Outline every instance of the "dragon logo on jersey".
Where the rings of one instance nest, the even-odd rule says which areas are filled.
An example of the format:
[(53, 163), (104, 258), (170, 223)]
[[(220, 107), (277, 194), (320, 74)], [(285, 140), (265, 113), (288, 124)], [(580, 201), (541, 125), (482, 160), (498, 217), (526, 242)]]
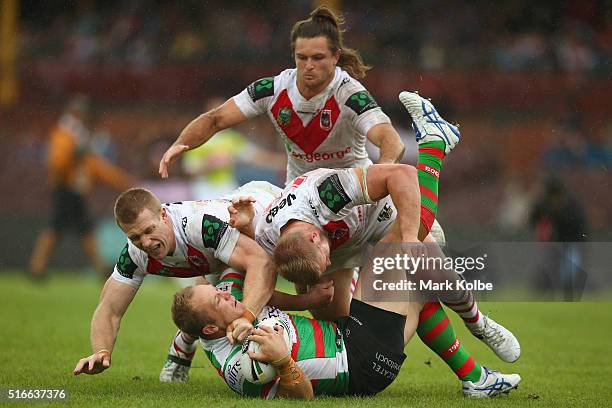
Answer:
[(260, 99), (274, 95), (274, 77), (266, 77), (268, 78), (263, 78), (254, 82), (248, 86), (247, 91), (253, 102), (255, 102)]
[(326, 109), (321, 112), (320, 121), (320, 125), (321, 129), (328, 131), (332, 128), (332, 118), (331, 120), (332, 113), (330, 109)]
[(223, 235), (228, 228), (228, 224), (213, 216), (205, 214), (202, 220), (202, 236), (204, 247), (209, 248), (217, 249)]
[(128, 244), (126, 244), (123, 249), (120, 255), (116, 266), (120, 274), (128, 279), (132, 279), (134, 272), (137, 268), (137, 266), (130, 257)]
[(372, 96), (368, 92), (364, 90), (355, 93), (349, 97), (345, 104), (359, 115), (360, 115), (367, 111), (378, 107), (377, 103)]
[(386, 221), (390, 219), (392, 214), (393, 214), (393, 209), (389, 204), (385, 204), (383, 208), (380, 212), (377, 218), (377, 221), (380, 222)]
[(331, 221), (321, 227), (327, 232), (330, 238), (330, 249), (334, 250), (346, 242), (350, 239), (350, 231), (348, 226), (344, 220), (337, 221)]
[(279, 126), (283, 127), (288, 124), (291, 120), (291, 117), (292, 113), (290, 108), (286, 107), (279, 109), (279, 111), (276, 120)]
[(342, 209), (351, 201), (348, 195), (342, 185), (337, 174), (333, 174), (325, 179), (318, 187), (319, 196), (325, 205), (333, 212), (337, 214)]

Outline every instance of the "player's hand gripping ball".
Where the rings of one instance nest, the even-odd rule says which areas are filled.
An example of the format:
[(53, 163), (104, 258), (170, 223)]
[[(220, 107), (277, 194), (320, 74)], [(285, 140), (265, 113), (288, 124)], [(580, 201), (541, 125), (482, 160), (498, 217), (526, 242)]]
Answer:
[[(277, 375), (277, 370), (270, 363), (258, 361), (249, 356), (248, 351), (258, 353), (260, 350), (260, 346), (257, 342), (252, 341), (249, 336), (243, 345), (241, 359), (241, 369), (247, 381), (256, 384), (265, 384), (273, 380)], [(291, 352), (292, 342), (289, 333), (289, 329), (283, 321), (276, 317), (270, 317), (261, 321), (256, 327), (267, 326), (273, 328), (278, 325), (282, 326), (284, 339), (287, 350)]]

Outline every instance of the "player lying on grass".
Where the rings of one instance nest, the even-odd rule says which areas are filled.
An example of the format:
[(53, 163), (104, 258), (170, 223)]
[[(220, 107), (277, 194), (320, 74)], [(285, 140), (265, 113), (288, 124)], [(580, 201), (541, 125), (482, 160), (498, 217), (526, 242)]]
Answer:
[[(93, 354), (80, 360), (74, 370), (74, 374), (96, 374), (110, 367), (112, 352), (122, 318), (147, 274), (181, 278), (207, 276), (211, 279), (229, 267), (246, 272), (245, 303), (249, 309), (259, 312), (268, 299), (257, 296), (263, 304), (247, 303), (248, 292), (273, 290), (275, 282), (270, 280), (263, 270), (270, 267), (269, 256), (250, 238), (227, 224), (229, 217), (227, 209), (230, 199), (179, 202), (162, 205), (155, 195), (146, 189), (135, 188), (126, 191), (119, 196), (115, 204), (114, 212), (117, 223), (128, 239), (111, 276), (103, 288), (99, 304), (94, 313), (91, 324), (91, 343)], [(333, 288), (328, 284), (318, 286), (305, 296), (295, 296), (274, 292), (271, 302), (291, 310), (303, 310), (317, 307), (330, 301), (333, 295)], [(273, 196), (266, 184), (254, 182), (241, 187), (236, 194), (254, 193), (261, 202), (269, 202)]]
[[(369, 396), (382, 391), (396, 379), (405, 358), (404, 349), (416, 330), (421, 339), (451, 366), (462, 381), (462, 392), (465, 397), (492, 397), (517, 387), (521, 379), (517, 374), (502, 374), (480, 366), (461, 344), (439, 302), (423, 303), (419, 301), (389, 302), (382, 298), (367, 302), (361, 302), (361, 277), (372, 273), (371, 262), (365, 261), (348, 315), (339, 318), (334, 322), (310, 319), (285, 313), (278, 309), (266, 306), (257, 317), (256, 323), (270, 317), (280, 318), (288, 329), (292, 347), (287, 349), (281, 325), (274, 329), (264, 327), (251, 329), (251, 340), (261, 345), (258, 353), (248, 352), (252, 359), (270, 363), (277, 368), (279, 376), (267, 384), (258, 385), (247, 381), (241, 365), (241, 345), (231, 343), (226, 335), (227, 326), (244, 313), (245, 307), (240, 301), (241, 282), (222, 280), (217, 287), (200, 285), (187, 287), (176, 294), (172, 306), (173, 320), (182, 331), (194, 336), (199, 336), (207, 357), (231, 389), (242, 395), (269, 398), (277, 396), (310, 399), (317, 395), (348, 395)], [(393, 242), (415, 242), (416, 230), (402, 220), (394, 224), (376, 246), (383, 246)], [(403, 270), (395, 271), (400, 277), (407, 276)]]
[[(415, 214), (420, 214), (420, 222), (411, 227), (419, 229), (419, 237), (425, 236), (433, 224), (437, 205), (428, 197), (436, 191), (442, 157), (458, 142), (458, 134), (437, 113), (433, 105), (416, 94), (403, 92), (400, 97), (413, 119), (420, 147), (417, 175), (411, 166), (399, 165), (374, 165), (369, 168), (367, 178), (361, 170), (350, 169), (340, 170), (319, 169), (297, 178), (266, 209), (263, 214), (251, 207), (253, 200), (249, 198), (235, 200), (231, 222), (258, 242), (268, 253), (273, 254), (283, 276), (304, 286), (319, 281), (334, 281), (334, 297), (331, 304), (312, 313), (315, 317), (330, 320), (347, 313), (350, 305), (352, 269), (358, 265), (368, 243), (376, 243), (390, 227), (398, 214), (408, 219)], [(486, 343), (504, 362), (515, 362), (520, 356), (520, 345), (513, 334), (491, 319), (481, 315), (471, 291), (441, 294), (447, 305), (460, 315), (472, 333)], [(171, 346), (168, 356), (178, 355), (187, 360), (195, 350), (194, 340), (184, 335), (183, 340), (188, 354)], [(229, 326), (235, 339), (242, 340), (251, 324), (242, 318)], [(174, 369), (185, 370), (169, 361), (164, 369), (169, 373)], [(414, 191), (417, 177), (420, 184), (420, 206), (415, 200), (419, 193)], [(171, 376), (161, 372), (166, 381), (172, 381)], [(427, 242), (434, 242), (430, 236)]]

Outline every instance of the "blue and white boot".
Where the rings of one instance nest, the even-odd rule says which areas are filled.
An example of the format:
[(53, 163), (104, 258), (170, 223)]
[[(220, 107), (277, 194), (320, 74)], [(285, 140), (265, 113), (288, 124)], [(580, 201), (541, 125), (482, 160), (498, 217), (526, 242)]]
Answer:
[(507, 394), (512, 390), (517, 388), (521, 380), (520, 374), (503, 374), (482, 366), (482, 371), (480, 380), (476, 382), (466, 381), (462, 381), (462, 391), (464, 396), (468, 398), (484, 398), (493, 397), (503, 393)]
[(417, 142), (421, 144), (441, 139), (445, 144), (445, 154), (447, 154), (460, 142), (460, 133), (457, 126), (450, 124), (440, 116), (432, 103), (428, 100), (422, 97), (417, 93), (404, 91), (399, 94), (399, 99), (411, 116), (412, 118), (412, 126), (415, 133)]

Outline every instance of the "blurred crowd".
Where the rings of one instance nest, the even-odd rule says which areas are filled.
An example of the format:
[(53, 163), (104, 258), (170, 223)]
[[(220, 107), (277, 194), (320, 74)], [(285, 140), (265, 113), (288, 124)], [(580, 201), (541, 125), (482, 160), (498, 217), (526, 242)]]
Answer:
[[(612, 9), (608, 1), (588, 0), (568, 0), (555, 2), (554, 7), (525, 0), (483, 1), (450, 1), (438, 0), (423, 2), (386, 1), (378, 4), (359, 0), (340, 2), (347, 24), (346, 44), (360, 50), (367, 61), (384, 62), (385, 66), (411, 67), (425, 70), (456, 69), (460, 70), (487, 69), (507, 71), (580, 72), (604, 75), (609, 72), (612, 61)], [(286, 2), (264, 1), (222, 1), (218, 0), (173, 2), (167, 1), (131, 0), (122, 2), (79, 1), (67, 10), (62, 3), (23, 1), (20, 35), (20, 54), (23, 59), (59, 58), (71, 64), (88, 63), (128, 66), (143, 71), (169, 63), (231, 62), (239, 58), (241, 62), (257, 61), (264, 57), (272, 65), (283, 65), (289, 62), (288, 35), (292, 22), (305, 18), (313, 3), (305, 0)]]
[[(375, 65), (365, 82), (401, 134), (407, 147), (404, 162), (414, 163), (417, 151), (405, 112), (397, 102), (398, 87), (415, 85), (432, 98), (448, 120), (461, 123), (464, 140), (444, 169), (443, 200), (454, 204), (441, 206), (440, 217), (449, 228), (475, 224), (511, 236), (529, 231), (529, 214), (548, 174), (557, 176), (578, 197), (594, 197), (584, 201), (585, 218), (594, 230), (610, 230), (612, 216), (609, 168), (612, 164), (612, 122), (607, 104), (612, 57), (612, 6), (606, 1), (560, 1), (551, 8), (522, 1), (444, 1), (412, 2), (388, 1), (378, 4), (358, 0), (340, 2), (347, 25), (345, 44), (359, 50), (367, 63)], [(226, 190), (253, 179), (265, 179), (281, 185), (284, 179), (284, 146), (265, 117), (219, 136), (204, 148), (186, 156), (182, 164), (173, 168), (170, 182), (161, 183), (156, 170), (162, 153), (189, 121), (218, 99), (232, 96), (258, 77), (249, 68), (258, 64), (269, 75), (293, 65), (289, 48), (290, 25), (308, 15), (313, 2), (231, 1), (80, 1), (69, 4), (23, 0), (20, 4), (18, 69), (21, 83), (21, 100), (9, 113), (10, 120), (0, 122), (0, 137), (7, 159), (0, 163), (0, 184), (11, 199), (1, 202), (0, 209), (8, 213), (35, 214), (45, 205), (48, 187), (39, 178), (45, 167), (49, 133), (74, 91), (92, 95), (91, 151), (119, 165), (163, 197), (203, 198), (205, 192)], [(92, 194), (92, 213), (107, 215), (114, 195), (101, 187)], [(496, 84), (485, 82), (489, 71), (496, 77)], [(219, 69), (202, 80), (214, 64)], [(144, 94), (133, 91), (153, 89), (156, 93)], [(142, 75), (124, 75), (126, 69)], [(56, 67), (66, 69), (60, 78)], [(376, 148), (369, 151), (375, 161)], [(165, 70), (177, 66), (185, 70)]]

